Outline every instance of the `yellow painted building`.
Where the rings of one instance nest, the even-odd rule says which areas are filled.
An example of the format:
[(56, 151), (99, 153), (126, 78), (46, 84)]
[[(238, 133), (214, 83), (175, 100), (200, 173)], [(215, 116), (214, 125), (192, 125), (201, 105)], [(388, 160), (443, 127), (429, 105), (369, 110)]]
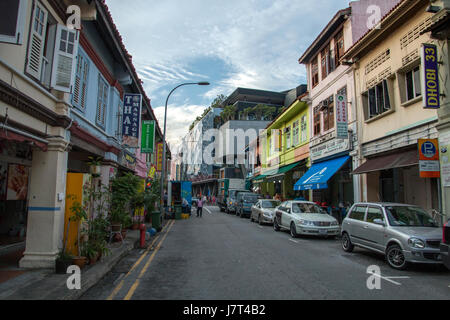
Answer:
[(279, 193), (283, 199), (291, 199), (295, 196), (293, 188), (294, 184), (306, 171), (309, 164), (309, 134), (310, 130), (309, 126), (309, 109), (307, 104), (298, 98), (270, 124), (260, 136), (260, 141), (259, 152), (261, 159), (261, 175), (256, 177), (255, 181), (260, 183), (260, 193), (264, 195), (268, 194), (272, 196)]

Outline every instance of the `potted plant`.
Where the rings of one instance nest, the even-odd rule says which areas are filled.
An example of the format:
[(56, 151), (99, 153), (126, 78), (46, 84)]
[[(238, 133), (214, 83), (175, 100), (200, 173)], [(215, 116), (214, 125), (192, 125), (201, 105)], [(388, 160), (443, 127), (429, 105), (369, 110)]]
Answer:
[(73, 264), (78, 265), (81, 270), (84, 266), (86, 262), (86, 256), (82, 255), (81, 248), (83, 245), (84, 241), (80, 241), (80, 227), (81, 221), (85, 220), (88, 218), (87, 213), (84, 207), (77, 201), (75, 201), (70, 209), (74, 215), (70, 217), (69, 221), (71, 222), (75, 222), (77, 226), (77, 236), (78, 252), (78, 256), (72, 257), (72, 260)]
[(89, 264), (93, 264), (97, 261), (98, 257), (98, 253), (95, 249), (91, 241), (86, 241), (88, 242), (83, 243), (81, 251), (81, 256), (85, 258), (84, 263), (88, 262), (87, 261), (88, 258), (89, 260)]
[(65, 248), (64, 248), (60, 250), (60, 251), (55, 262), (55, 272), (58, 274), (66, 274), (67, 270), (70, 265), (72, 265), (72, 256), (66, 252), (65, 253)]
[(102, 158), (100, 157), (88, 157), (89, 160), (87, 164), (90, 166), (90, 173), (91, 173), (93, 177), (100, 177), (101, 173), (101, 164)]

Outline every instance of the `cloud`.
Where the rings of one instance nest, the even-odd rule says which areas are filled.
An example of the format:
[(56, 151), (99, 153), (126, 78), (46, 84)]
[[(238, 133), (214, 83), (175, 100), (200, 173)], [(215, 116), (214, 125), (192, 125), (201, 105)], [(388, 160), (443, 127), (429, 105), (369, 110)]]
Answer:
[[(194, 120), (204, 112), (206, 106), (194, 105), (184, 105), (180, 106), (171, 104), (173, 105), (168, 105), (167, 117), (166, 134), (166, 140), (170, 143), (172, 151), (175, 151), (181, 140), (187, 133), (189, 127)], [(153, 109), (157, 118), (162, 130), (164, 125), (164, 106), (160, 106)]]
[[(305, 83), (305, 68), (298, 63), (298, 59), (338, 10), (348, 6), (348, 0), (304, 0), (300, 1), (284, 0), (208, 0), (173, 0), (159, 1), (137, 0), (130, 1), (114, 0), (106, 0), (129, 52), (133, 55), (133, 60), (153, 105), (163, 105), (168, 92), (174, 85), (187, 81), (210, 81), (213, 86), (201, 92), (191, 90), (183, 95), (173, 95), (174, 102), (185, 107), (182, 112), (190, 110), (188, 106), (208, 105), (219, 94), (229, 95), (236, 87), (243, 87), (279, 91), (283, 91)], [(190, 114), (186, 114), (190, 119), (195, 118)], [(179, 130), (180, 136), (187, 133)]]

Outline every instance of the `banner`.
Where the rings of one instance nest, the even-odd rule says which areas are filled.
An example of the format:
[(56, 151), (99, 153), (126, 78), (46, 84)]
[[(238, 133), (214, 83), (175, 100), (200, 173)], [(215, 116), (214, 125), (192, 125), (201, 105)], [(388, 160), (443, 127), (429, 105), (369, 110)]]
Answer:
[(162, 171), (162, 167), (163, 149), (163, 143), (161, 142), (157, 144), (157, 163), (156, 168), (157, 172), (161, 172)]
[(153, 153), (154, 151), (155, 137), (155, 121), (153, 120), (145, 120), (147, 121), (143, 121), (142, 129), (141, 144), (141, 153)]
[(347, 139), (348, 137), (348, 124), (347, 103), (347, 99), (346, 95), (337, 94), (335, 99), (336, 103), (336, 118), (337, 136), (335, 136), (339, 139)]
[(423, 103), (423, 107), (427, 109), (436, 109), (440, 108), (440, 95), (439, 88), (438, 65), (438, 61), (437, 46), (430, 44), (423, 44), (422, 51), (422, 81)]
[(141, 112), (142, 96), (139, 94), (124, 94), (123, 119), (123, 144), (129, 147), (134, 148), (139, 148), (139, 133)]
[(419, 161), (420, 178), (440, 178), (439, 147), (438, 139), (418, 139)]

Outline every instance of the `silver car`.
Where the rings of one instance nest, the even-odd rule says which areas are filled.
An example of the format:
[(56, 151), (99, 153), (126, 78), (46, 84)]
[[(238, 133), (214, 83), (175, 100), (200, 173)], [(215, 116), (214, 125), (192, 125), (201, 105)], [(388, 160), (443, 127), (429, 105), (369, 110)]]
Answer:
[(281, 201), (277, 200), (264, 199), (260, 199), (257, 203), (252, 206), (250, 219), (253, 223), (253, 221), (257, 221), (261, 225), (266, 223), (269, 224), (273, 224), (275, 213), (275, 208), (281, 204)]
[(286, 201), (276, 208), (275, 217), (273, 226), (275, 231), (279, 231), (282, 229), (289, 230), (292, 237), (295, 238), (301, 235), (311, 235), (329, 237), (334, 237), (340, 234), (340, 227), (338, 221), (333, 217), (329, 215), (322, 209), (313, 202), (303, 201)]
[(442, 263), (439, 247), (442, 235), (442, 230), (431, 216), (420, 207), (412, 205), (391, 203), (355, 203), (350, 210), (342, 225), (342, 247), (344, 251), (351, 252), (355, 246), (371, 250), (385, 255), (387, 262), (392, 268), (401, 270), (405, 269), (409, 263)]

